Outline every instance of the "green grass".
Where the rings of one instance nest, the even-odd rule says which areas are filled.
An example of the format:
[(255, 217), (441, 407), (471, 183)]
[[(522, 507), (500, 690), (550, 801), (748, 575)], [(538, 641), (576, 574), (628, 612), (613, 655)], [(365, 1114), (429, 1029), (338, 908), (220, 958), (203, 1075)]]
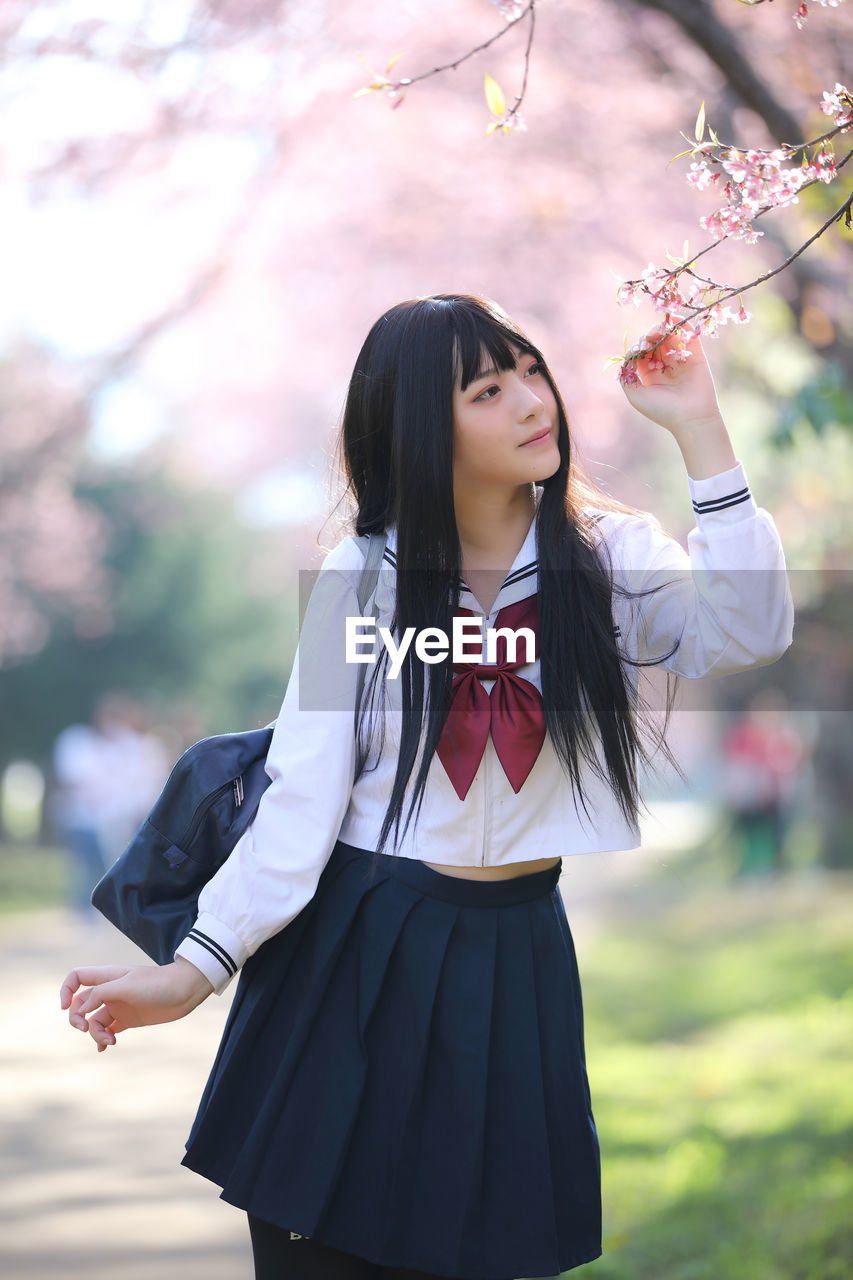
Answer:
[[(578, 948), (585, 1003), (587, 1057), (595, 1116), (601, 1141), (604, 1190), (604, 1256), (567, 1274), (588, 1280), (849, 1280), (853, 1273), (853, 873), (840, 873), (727, 885), (723, 868), (707, 845), (703, 858), (681, 857), (654, 880), (631, 884), (611, 903), (602, 932)], [(3, 911), (55, 905), (63, 901), (67, 866), (61, 850), (0, 846), (0, 901)]]
[(853, 950), (850, 940), (853, 876), (699, 889), (689, 878), (681, 885), (684, 896), (660, 909), (648, 893), (631, 907), (623, 903), (608, 926), (580, 955), (585, 1002), (588, 1069), (602, 1150), (605, 1226), (603, 1258), (568, 1274), (600, 1280), (848, 1280), (853, 1274)]
[(41, 909), (60, 905), (66, 901), (69, 877), (68, 856), (62, 848), (0, 843), (0, 914), (23, 910)]

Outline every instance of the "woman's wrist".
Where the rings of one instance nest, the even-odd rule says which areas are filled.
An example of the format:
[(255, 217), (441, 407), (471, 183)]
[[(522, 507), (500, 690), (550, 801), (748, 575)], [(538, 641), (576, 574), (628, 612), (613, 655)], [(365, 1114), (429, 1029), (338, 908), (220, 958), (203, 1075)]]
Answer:
[(196, 1007), (214, 991), (214, 987), (210, 980), (194, 965), (183, 957), (178, 955), (172, 963), (176, 973), (182, 974), (182, 982), (186, 984), (188, 1011)]
[(737, 458), (727, 429), (721, 416), (716, 415), (710, 419), (685, 423), (674, 434), (683, 457), (688, 475), (694, 480), (702, 480), (732, 469), (737, 465)]

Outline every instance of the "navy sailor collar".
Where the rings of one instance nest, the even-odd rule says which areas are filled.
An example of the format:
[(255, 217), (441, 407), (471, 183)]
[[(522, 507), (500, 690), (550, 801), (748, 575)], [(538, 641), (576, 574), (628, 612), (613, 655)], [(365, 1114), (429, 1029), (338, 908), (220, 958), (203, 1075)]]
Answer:
[[(536, 533), (536, 516), (544, 487), (536, 485), (536, 509), (525, 539), (514, 560), (494, 601), (489, 617), (493, 617), (499, 610), (537, 593), (538, 587), (538, 559)], [(459, 605), (479, 615), (483, 615), (483, 609), (463, 579), (460, 590)], [(396, 550), (396, 525), (388, 528), (386, 545), (383, 558), (385, 563), (395, 569), (397, 565)]]

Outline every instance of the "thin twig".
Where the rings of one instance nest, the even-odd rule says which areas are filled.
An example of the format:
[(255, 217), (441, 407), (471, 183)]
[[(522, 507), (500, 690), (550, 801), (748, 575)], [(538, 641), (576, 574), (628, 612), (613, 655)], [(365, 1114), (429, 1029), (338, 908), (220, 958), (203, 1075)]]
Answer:
[[(788, 158), (800, 151), (831, 139), (840, 133), (850, 128), (849, 123), (837, 125), (824, 134), (798, 144), (780, 143), (779, 148), (747, 148), (731, 143), (717, 142), (712, 146), (741, 153), (748, 150), (760, 152), (765, 155), (771, 155), (773, 150), (781, 149), (788, 153)], [(682, 133), (681, 136), (687, 141), (691, 143), (691, 150), (697, 150), (695, 140)], [(698, 149), (702, 149), (701, 144)]]
[(513, 105), (507, 113), (507, 118), (516, 114), (524, 98), (527, 89), (531, 51), (534, 37), (536, 16), (535, 11), (535, 0), (528, 7), (530, 19), (528, 38), (524, 54), (524, 69), (521, 89)]
[(499, 40), (513, 27), (524, 19), (528, 14), (532, 15), (535, 9), (536, 0), (529, 0), (529, 2), (519, 15), (506, 21), (504, 26), (494, 35), (479, 45), (471, 49), (455, 61), (437, 67), (413, 77), (401, 78), (399, 82), (400, 87), (406, 87), (430, 77), (448, 70), (455, 70), (472, 57), (488, 48)]
[(845, 201), (826, 221), (822, 226), (795, 251), (776, 267), (747, 284), (730, 290), (712, 302), (691, 310), (663, 333), (653, 345), (631, 355), (630, 359), (631, 363), (659, 349), (669, 336), (700, 315), (711, 310), (736, 295), (740, 295), (770, 279), (784, 270), (794, 261), (835, 222), (840, 220), (845, 214), (849, 220), (853, 211), (853, 190)]
[[(689, 267), (681, 268), (687, 274), (691, 276), (698, 281), (709, 286), (710, 288), (721, 289), (731, 288), (733, 286), (725, 286), (710, 278), (701, 276)], [(671, 278), (668, 275), (667, 279)]]

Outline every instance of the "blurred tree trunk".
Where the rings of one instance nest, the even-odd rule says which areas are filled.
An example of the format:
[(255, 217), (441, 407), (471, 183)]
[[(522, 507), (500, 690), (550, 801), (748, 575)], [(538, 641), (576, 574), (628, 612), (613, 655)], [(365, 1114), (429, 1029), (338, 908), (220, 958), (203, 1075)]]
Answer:
[[(616, 0), (627, 8), (658, 12), (668, 16), (723, 74), (727, 84), (739, 101), (762, 120), (771, 136), (780, 144), (796, 145), (808, 137), (805, 126), (776, 95), (761, 75), (733, 29), (720, 18), (709, 0)], [(846, 380), (853, 387), (853, 343), (836, 320), (847, 312), (849, 281), (828, 262), (807, 253), (794, 261), (785, 273), (791, 283), (786, 296), (801, 335), (825, 361), (838, 363)], [(762, 221), (761, 230), (780, 250), (781, 260), (798, 248), (780, 226), (768, 217)], [(841, 204), (840, 187), (836, 181), (825, 192), (832, 203)], [(840, 223), (828, 233), (844, 242), (845, 233)], [(722, 124), (707, 113), (718, 133)], [(748, 146), (748, 141), (729, 137), (729, 141)]]
[(629, 7), (658, 11), (670, 17), (680, 28), (686, 37), (699, 47), (720, 70), (740, 100), (764, 120), (770, 132), (780, 142), (800, 142), (800, 122), (778, 99), (760, 75), (732, 29), (718, 17), (709, 0), (627, 0), (620, 0)]

